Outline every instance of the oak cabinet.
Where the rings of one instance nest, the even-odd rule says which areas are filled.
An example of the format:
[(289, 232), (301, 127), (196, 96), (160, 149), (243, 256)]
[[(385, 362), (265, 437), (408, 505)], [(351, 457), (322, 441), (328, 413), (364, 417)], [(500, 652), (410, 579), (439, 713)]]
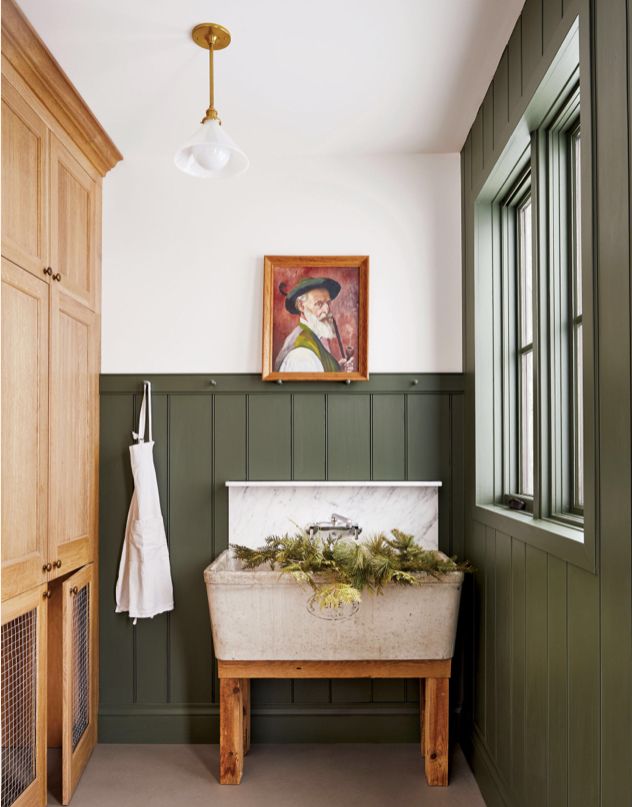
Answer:
[(2, 729), (2, 804), (14, 807), (35, 807), (46, 803), (46, 748), (47, 744), (46, 729), (47, 687), (46, 667), (47, 651), (47, 621), (46, 586), (40, 585), (2, 603), (1, 630), (1, 697), (0, 702)]
[(2, 807), (38, 807), (46, 803), (46, 746), (62, 748), (62, 801), (68, 804), (96, 741), (98, 696), (97, 609), (98, 383), (100, 344), (101, 179), (122, 157), (13, 0), (2, 0), (2, 64), (2, 424), (2, 695), (0, 699), (2, 746)]
[(48, 556), (52, 563), (49, 579), (62, 575), (93, 560), (97, 525), (98, 421), (98, 383), (99, 349), (98, 316), (64, 291), (60, 283), (51, 285), (50, 333), (51, 378), (50, 383), (50, 499)]
[(96, 744), (97, 734), (97, 691), (98, 685), (97, 662), (98, 633), (96, 587), (93, 564), (88, 564), (61, 584), (62, 600), (62, 723), (62, 804), (69, 804), (77, 784)]
[(37, 95), (11, 60), (14, 31), (7, 32), (16, 22), (14, 5), (3, 0), (3, 32), (2, 87), (2, 280), (2, 443), (2, 599), (6, 599), (37, 584), (55, 579), (95, 559), (97, 520), (99, 327), (101, 175)]
[(50, 263), (55, 276), (60, 275), (64, 289), (94, 311), (96, 304), (96, 290), (100, 279), (97, 272), (96, 249), (97, 232), (96, 223), (97, 198), (100, 188), (96, 179), (55, 135), (50, 134)]
[(35, 275), (40, 278), (48, 262), (48, 164), (49, 152), (48, 143), (49, 131), (46, 123), (10, 81), (3, 74), (2, 81), (2, 254)]
[(2, 599), (8, 599), (47, 580), (48, 544), (49, 378), (49, 285), (3, 257), (2, 262), (2, 399), (1, 406), (2, 428)]
[(55, 579), (95, 559), (97, 520), (99, 336), (97, 314), (66, 293), (60, 283), (46, 277), (40, 280), (3, 257), (2, 270), (2, 599), (7, 599), (38, 584)]

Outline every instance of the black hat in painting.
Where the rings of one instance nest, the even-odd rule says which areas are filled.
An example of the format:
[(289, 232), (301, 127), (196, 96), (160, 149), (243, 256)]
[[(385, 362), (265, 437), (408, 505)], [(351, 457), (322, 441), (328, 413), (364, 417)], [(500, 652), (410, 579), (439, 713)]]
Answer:
[(285, 304), (286, 310), (292, 314), (300, 314), (299, 310), (296, 308), (295, 303), (298, 297), (312, 290), (322, 288), (327, 289), (332, 300), (337, 297), (341, 289), (340, 283), (330, 278), (321, 277), (315, 278), (308, 277), (301, 280), (288, 293), (286, 284), (282, 282), (279, 286), (280, 293), (286, 297)]

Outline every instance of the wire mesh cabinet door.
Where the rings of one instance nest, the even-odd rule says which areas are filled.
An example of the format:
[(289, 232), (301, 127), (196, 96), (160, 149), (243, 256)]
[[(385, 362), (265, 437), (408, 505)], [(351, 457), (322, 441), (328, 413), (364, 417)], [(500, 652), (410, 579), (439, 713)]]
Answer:
[(1, 807), (39, 807), (46, 803), (47, 784), (46, 779), (46, 658), (47, 626), (46, 585), (41, 585), (2, 603), (1, 650), (1, 750), (2, 758)]
[(64, 581), (62, 592), (62, 609), (63, 631), (62, 643), (63, 691), (62, 736), (62, 804), (68, 805), (96, 743), (97, 674), (96, 661), (97, 640), (96, 595), (93, 564), (88, 564)]

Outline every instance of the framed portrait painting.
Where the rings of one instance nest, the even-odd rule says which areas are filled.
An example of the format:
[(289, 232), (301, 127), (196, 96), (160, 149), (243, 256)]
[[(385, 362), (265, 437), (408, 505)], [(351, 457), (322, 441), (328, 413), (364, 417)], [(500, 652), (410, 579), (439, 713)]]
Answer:
[(303, 256), (266, 256), (264, 260), (263, 363), (262, 380), (313, 381), (368, 380), (368, 274), (369, 260), (367, 256), (308, 257)]

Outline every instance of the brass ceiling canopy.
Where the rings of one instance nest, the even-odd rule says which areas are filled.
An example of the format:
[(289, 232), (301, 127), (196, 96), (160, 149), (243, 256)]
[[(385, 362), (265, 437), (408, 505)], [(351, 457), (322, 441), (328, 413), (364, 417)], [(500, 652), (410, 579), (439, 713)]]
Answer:
[(214, 50), (220, 50), (225, 48), (231, 43), (231, 36), (229, 31), (224, 27), (215, 23), (200, 23), (193, 28), (192, 33), (192, 38), (197, 45), (206, 49), (210, 49), (212, 44)]

